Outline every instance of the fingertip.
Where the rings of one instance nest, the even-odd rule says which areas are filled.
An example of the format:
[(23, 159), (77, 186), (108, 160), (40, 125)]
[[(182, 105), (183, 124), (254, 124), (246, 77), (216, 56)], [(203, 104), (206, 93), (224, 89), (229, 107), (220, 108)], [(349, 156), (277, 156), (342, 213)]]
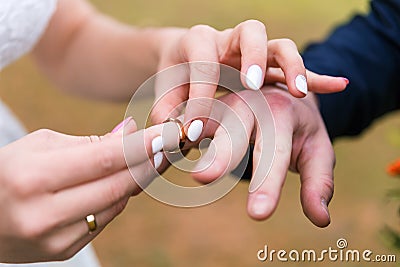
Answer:
[(161, 165), (163, 161), (164, 156), (162, 152), (158, 152), (154, 155), (153, 160), (154, 164), (154, 168), (157, 170)]
[(216, 160), (210, 164), (207, 160), (204, 159), (200, 161), (196, 167), (194, 172), (192, 173), (192, 177), (197, 181), (204, 184), (208, 184), (218, 179), (223, 176), (226, 172), (227, 168), (223, 163)]
[[(321, 205), (323, 209), (323, 210), (325, 213), (327, 220), (326, 226), (330, 224), (331, 219), (330, 214), (328, 207), (328, 205), (327, 201), (323, 198), (321, 200)], [(325, 227), (324, 225), (323, 227)]]
[(331, 86), (327, 86), (330, 84), (328, 83), (326, 83), (325, 89), (327, 93), (332, 93), (344, 91), (346, 89), (350, 82), (347, 78), (341, 77), (332, 77), (331, 76), (332, 80)]
[(326, 227), (330, 224), (331, 220), (329, 210), (327, 206), (327, 202), (324, 198), (320, 198), (314, 201), (310, 201), (303, 203), (303, 209), (304, 213), (309, 220), (316, 226), (321, 228), (325, 228)]
[(111, 134), (119, 133), (122, 132), (126, 124), (132, 120), (132, 117), (128, 117), (125, 119), (116, 126), (115, 127), (111, 132)]
[(246, 73), (246, 77), (245, 82), (246, 82), (245, 87), (246, 85), (248, 89), (255, 90), (259, 90), (263, 84), (264, 76), (263, 70), (262, 69), (259, 65), (255, 64), (249, 67)]
[(295, 81), (295, 86), (298, 92), (299, 92), (303, 95), (301, 96), (306, 96), (308, 92), (308, 87), (307, 80), (305, 76), (301, 74), (300, 74), (296, 76)]
[(290, 76), (289, 75), (285, 78), (288, 89), (291, 95), (297, 98), (303, 98), (308, 95), (308, 91), (309, 91), (307, 78), (304, 75), (300, 74), (294, 78)]
[(261, 221), (267, 219), (272, 215), (275, 210), (276, 206), (272, 200), (267, 194), (261, 193), (254, 193), (256, 194), (251, 194), (249, 197), (248, 204), (247, 208), (249, 216), (255, 220)]
[(350, 82), (347, 78), (341, 77), (340, 78), (342, 82), (342, 84), (339, 90), (340, 91), (341, 91), (345, 90), (347, 86), (348, 86)]
[(327, 207), (326, 203), (324, 204), (321, 200), (321, 204), (317, 206), (313, 215), (312, 212), (308, 218), (318, 227), (323, 228), (327, 227), (330, 223), (331, 221), (329, 211)]
[(333, 93), (340, 92), (346, 89), (350, 82), (348, 78), (342, 77), (334, 77), (327, 75), (320, 75), (310, 71), (307, 71), (307, 76), (309, 87), (309, 91), (322, 94), (327, 93)]
[(196, 120), (192, 121), (187, 129), (187, 137), (191, 142), (195, 142), (199, 139), (203, 132), (204, 124), (204, 122), (203, 121), (198, 119), (199, 120)]
[(211, 183), (217, 179), (218, 177), (219, 176), (214, 176), (204, 175), (204, 174), (200, 172), (198, 173), (192, 173), (192, 175), (191, 175), (194, 180), (204, 185)]

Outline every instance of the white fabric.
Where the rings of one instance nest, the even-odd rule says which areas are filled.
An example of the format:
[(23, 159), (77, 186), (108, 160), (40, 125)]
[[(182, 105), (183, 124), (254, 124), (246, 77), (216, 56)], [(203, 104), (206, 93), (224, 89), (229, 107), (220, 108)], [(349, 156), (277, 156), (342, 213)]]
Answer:
[(0, 147), (4, 146), (26, 135), (26, 131), (20, 123), (16, 120), (14, 116), (8, 108), (0, 101)]
[(45, 263), (20, 264), (0, 264), (1, 267), (99, 267), (100, 265), (98, 261), (95, 253), (91, 245), (87, 246), (83, 249), (71, 259), (63, 262)]
[(44, 31), (56, 7), (57, 0), (0, 0), (0, 70), (4, 67), (32, 49)]
[[(38, 41), (45, 30), (56, 8), (57, 0), (0, 0), (0, 70), (31, 50)], [(89, 245), (68, 261), (52, 263), (18, 264), (0, 264), (0, 267), (6, 266), (9, 267), (99, 267), (100, 265), (94, 252), (93, 248)], [(0, 100), (0, 147), (18, 139), (25, 135), (25, 130), (5, 105)], [(84, 223), (84, 217), (81, 222)]]

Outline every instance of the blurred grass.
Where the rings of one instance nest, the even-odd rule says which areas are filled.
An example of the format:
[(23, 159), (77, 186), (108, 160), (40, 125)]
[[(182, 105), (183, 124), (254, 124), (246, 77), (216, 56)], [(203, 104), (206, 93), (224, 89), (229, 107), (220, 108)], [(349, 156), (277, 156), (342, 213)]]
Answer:
[[(387, 191), (399, 183), (384, 174), (385, 165), (399, 155), (396, 136), (399, 132), (400, 122), (399, 116), (393, 115), (382, 120), (363, 136), (355, 140), (346, 139), (336, 143), (337, 160), (335, 197), (331, 205), (332, 224), (326, 229), (318, 229), (310, 224), (302, 213), (299, 201), (299, 183), (297, 175), (289, 174), (279, 207), (273, 217), (265, 222), (256, 222), (249, 219), (245, 212), (247, 184), (242, 183), (223, 199), (206, 207), (194, 209), (182, 209), (166, 206), (151, 199), (143, 194), (132, 200), (126, 210), (95, 240), (95, 247), (104, 266), (189, 266), (262, 266), (256, 259), (256, 252), (266, 244), (271, 248), (287, 250), (309, 248), (324, 249), (330, 246), (335, 247), (336, 239), (346, 237), (350, 248), (370, 249), (378, 253), (393, 253), (385, 245), (378, 233), (386, 223), (397, 228), (396, 205), (383, 201)], [(322, 39), (336, 25), (344, 21), (356, 12), (366, 12), (368, 1), (354, 0), (320, 1), (316, 0), (291, 1), (287, 0), (223, 1), (185, 1), (181, 0), (163, 1), (95, 0), (94, 4), (101, 10), (125, 22), (142, 26), (177, 26), (188, 27), (201, 23), (209, 24), (220, 29), (233, 26), (246, 19), (254, 18), (266, 23), (270, 38), (291, 37), (302, 47), (308, 42)], [(37, 70), (29, 58), (25, 57), (0, 74), (0, 94), (2, 99), (9, 104), (30, 131), (45, 127), (72, 134), (100, 134), (108, 131), (123, 118), (126, 104), (109, 104), (88, 101), (65, 95), (54, 88)], [(362, 266), (358, 264), (336, 263), (340, 266)], [(280, 264), (275, 262), (266, 264), (274, 267)], [(315, 266), (326, 266), (326, 263), (320, 263)]]

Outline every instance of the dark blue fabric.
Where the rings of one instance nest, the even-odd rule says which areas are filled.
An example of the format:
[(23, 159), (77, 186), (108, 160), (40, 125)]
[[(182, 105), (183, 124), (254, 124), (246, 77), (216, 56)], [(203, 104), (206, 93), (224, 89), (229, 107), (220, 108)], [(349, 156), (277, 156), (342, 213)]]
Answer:
[(376, 0), (371, 2), (371, 8), (370, 13), (364, 16), (356, 16), (348, 23), (336, 29), (325, 42), (310, 45), (303, 54), (306, 67), (316, 73), (347, 77), (351, 81), (348, 87), (344, 92), (327, 95), (319, 95), (320, 109), (330, 135), (332, 139), (339, 136), (357, 135), (370, 124), (376, 118), (400, 107), (400, 0)]
[[(350, 136), (359, 134), (377, 118), (389, 112), (400, 108), (400, 0), (373, 0), (371, 4), (370, 13), (364, 16), (356, 16), (348, 23), (335, 29), (331, 35), (324, 42), (310, 45), (303, 53), (303, 58), (307, 68), (317, 73), (330, 75), (347, 77), (351, 82), (346, 90), (340, 93), (324, 95), (318, 95), (320, 103), (320, 109), (331, 139), (342, 136)], [(246, 171), (241, 177), (250, 179), (252, 171), (252, 162), (250, 159)]]

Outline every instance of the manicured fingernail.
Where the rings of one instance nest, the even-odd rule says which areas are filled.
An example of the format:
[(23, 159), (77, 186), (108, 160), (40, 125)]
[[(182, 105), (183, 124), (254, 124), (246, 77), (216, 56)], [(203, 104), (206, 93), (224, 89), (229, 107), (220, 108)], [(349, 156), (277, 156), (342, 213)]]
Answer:
[(349, 84), (349, 80), (347, 78), (343, 78), (343, 79), (345, 82), (347, 86)]
[(263, 75), (261, 67), (257, 65), (253, 65), (249, 67), (249, 68), (246, 75), (246, 83), (249, 88), (255, 90), (259, 90), (262, 85), (262, 75)]
[(330, 215), (327, 205), (327, 201), (324, 199), (322, 199), (321, 202), (321, 204), (327, 215), (329, 219), (330, 222)]
[(268, 210), (269, 204), (267, 200), (269, 200), (268, 199), (267, 195), (263, 194), (257, 194), (253, 200), (251, 209), (254, 215), (265, 215)]
[(204, 123), (200, 120), (196, 120), (192, 121), (188, 129), (188, 131), (187, 136), (190, 141), (193, 142), (197, 141), (201, 134), (202, 134)]
[(301, 92), (305, 94), (309, 93), (308, 92), (307, 80), (306, 80), (305, 76), (301, 75), (298, 75), (295, 80), (296, 88)]
[(163, 153), (161, 152), (159, 152), (155, 154), (154, 157), (154, 168), (157, 169), (159, 168), (163, 160)]
[(128, 120), (125, 124), (124, 127), (123, 127), (118, 131), (124, 131), (124, 134), (129, 134), (135, 131), (136, 131), (137, 127), (136, 122), (132, 119)]
[(129, 117), (127, 118), (116, 126), (112, 131), (111, 133), (115, 133), (121, 131), (122, 131), (123, 127), (131, 120), (132, 120), (132, 117)]
[(161, 151), (163, 148), (163, 141), (161, 136), (157, 136), (157, 137), (153, 139), (152, 144), (152, 150), (153, 154), (154, 154)]

